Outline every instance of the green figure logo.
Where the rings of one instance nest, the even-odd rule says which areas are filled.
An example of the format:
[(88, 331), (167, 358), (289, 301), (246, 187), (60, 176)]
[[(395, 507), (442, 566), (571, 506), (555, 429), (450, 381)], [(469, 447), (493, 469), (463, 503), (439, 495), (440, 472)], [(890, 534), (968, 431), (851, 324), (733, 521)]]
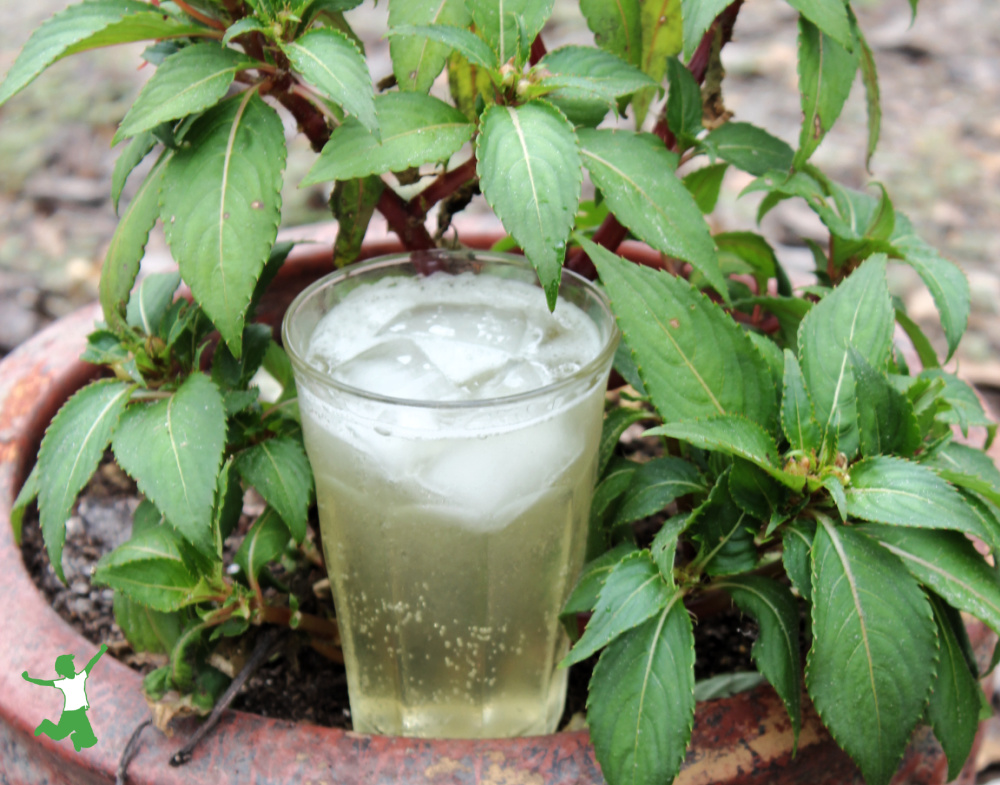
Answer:
[(109, 647), (103, 643), (98, 651), (79, 674), (74, 671), (73, 654), (60, 655), (55, 659), (54, 670), (63, 678), (48, 680), (31, 678), (25, 670), (21, 676), (28, 682), (43, 686), (51, 686), (60, 690), (64, 696), (64, 705), (62, 714), (57, 724), (45, 718), (33, 732), (36, 737), (43, 733), (52, 739), (58, 741), (70, 736), (76, 751), (93, 746), (98, 742), (86, 714), (89, 704), (86, 694), (85, 685), (90, 672), (99, 659)]

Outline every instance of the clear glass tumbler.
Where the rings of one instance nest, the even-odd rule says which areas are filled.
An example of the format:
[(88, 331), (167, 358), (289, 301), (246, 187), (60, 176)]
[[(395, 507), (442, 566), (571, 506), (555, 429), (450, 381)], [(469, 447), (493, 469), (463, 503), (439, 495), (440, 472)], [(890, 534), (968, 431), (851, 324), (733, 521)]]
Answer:
[[(517, 384), (529, 387), (516, 357), (504, 360), (503, 396), (472, 399), (425, 400), (442, 392), (423, 375), (400, 383), (400, 398), (385, 392), (392, 373), (371, 391), (369, 365), (341, 372), (310, 355), (313, 337), (325, 316), (346, 301), (357, 303), (374, 291), (430, 275), (487, 287), (514, 280), (535, 311), (544, 298), (533, 269), (520, 257), (494, 253), (436, 251), (387, 257), (352, 266), (317, 281), (295, 299), (284, 318), (283, 339), (294, 368), (306, 446), (315, 476), (323, 547), (341, 632), (354, 730), (361, 732), (426, 737), (497, 737), (554, 732), (565, 702), (566, 672), (556, 667), (568, 646), (557, 617), (582, 567), (608, 374), (619, 335), (605, 296), (594, 285), (569, 271), (563, 272), (557, 311), (578, 309), (593, 338), (591, 355), (555, 382), (517, 393)], [(509, 303), (486, 316), (481, 297), (470, 304), (449, 306), (468, 322), (467, 343), (434, 355), (462, 371), (498, 364), (504, 355), (489, 352), (526, 342), (521, 313)], [(403, 315), (383, 314), (376, 303), (367, 313), (390, 323), (379, 328), (406, 342), (411, 331), (437, 347), (440, 307), (416, 304)], [(392, 362), (410, 363), (410, 355), (397, 349)]]

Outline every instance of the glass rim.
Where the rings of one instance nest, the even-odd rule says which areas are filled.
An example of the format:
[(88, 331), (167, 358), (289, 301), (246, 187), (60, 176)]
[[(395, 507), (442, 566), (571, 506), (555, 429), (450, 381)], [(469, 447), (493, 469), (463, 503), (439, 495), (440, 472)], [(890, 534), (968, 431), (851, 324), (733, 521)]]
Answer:
[[(569, 376), (539, 387), (511, 395), (479, 399), (443, 401), (404, 398), (376, 393), (344, 383), (331, 377), (310, 364), (298, 350), (291, 338), (289, 325), (302, 304), (319, 290), (342, 282), (378, 268), (389, 267), (413, 260), (413, 252), (403, 252), (380, 256), (343, 267), (319, 278), (304, 289), (292, 300), (282, 319), (281, 334), (282, 344), (295, 369), (320, 384), (361, 399), (397, 406), (442, 410), (463, 410), (492, 407), (514, 404), (545, 396), (571, 386), (590, 375), (597, 373), (604, 366), (610, 367), (610, 362), (620, 339), (620, 331), (606, 293), (593, 282), (574, 271), (563, 268), (559, 290), (568, 283), (577, 285), (593, 298), (607, 317), (610, 328), (598, 353)], [(460, 258), (466, 254), (469, 261), (483, 261), (520, 268), (535, 273), (534, 269), (525, 257), (501, 252), (464, 249), (453, 251), (446, 249), (433, 249), (418, 253)], [(541, 290), (536, 278), (535, 285)]]

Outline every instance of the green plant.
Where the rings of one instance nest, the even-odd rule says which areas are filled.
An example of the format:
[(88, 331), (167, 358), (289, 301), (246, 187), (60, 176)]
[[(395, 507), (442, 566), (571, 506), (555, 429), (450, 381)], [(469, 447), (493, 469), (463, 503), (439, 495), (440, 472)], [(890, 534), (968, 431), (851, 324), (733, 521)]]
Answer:
[[(220, 636), (242, 634), (252, 623), (277, 622), (307, 631), (321, 648), (334, 636), (333, 623), (301, 613), (294, 592), (268, 602), (260, 588), (272, 560), (316, 559), (306, 534), (312, 480), (301, 445), (287, 360), (267, 329), (252, 322), (253, 307), (289, 251), (275, 246), (286, 143), (276, 106), (290, 112), (319, 154), (306, 182), (336, 181), (330, 207), (340, 223), (334, 258), (339, 265), (354, 260), (375, 209), (411, 250), (434, 246), (423, 219), (440, 202), (439, 234), (479, 190), (533, 264), (552, 303), (562, 267), (601, 275), (626, 341), (616, 366), (631, 387), (624, 406), (608, 410), (591, 523), (590, 561), (567, 605), (566, 613), (594, 612), (567, 664), (602, 651), (591, 685), (588, 719), (597, 757), (610, 783), (670, 782), (682, 762), (694, 715), (693, 635), (685, 601), (723, 591), (760, 626), (754, 661), (785, 703), (797, 733), (801, 701), (798, 602), (807, 602), (812, 622), (805, 683), (822, 719), (871, 784), (888, 783), (915, 725), (929, 721), (945, 749), (953, 777), (969, 754), (983, 699), (959, 610), (1000, 631), (1000, 580), (966, 536), (1000, 547), (1000, 473), (982, 451), (955, 441), (953, 430), (985, 425), (990, 441), (996, 432), (970, 387), (942, 368), (932, 345), (889, 292), (884, 271), (891, 260), (917, 269), (937, 303), (950, 357), (967, 325), (970, 289), (962, 273), (922, 241), (880, 185), (876, 195), (833, 183), (808, 160), (838, 117), (859, 70), (868, 99), (869, 158), (880, 136), (879, 92), (873, 57), (849, 5), (839, 0), (789, 0), (800, 15), (798, 53), (804, 118), (797, 151), (759, 127), (729, 120), (720, 99), (720, 51), (731, 35), (742, 0), (580, 0), (597, 45), (546, 52), (540, 34), (554, 1), (389, 1), (394, 83), (375, 93), (360, 44), (344, 15), (358, 0), (85, 0), (36, 30), (0, 87), (1, 104), (56, 59), (97, 46), (155, 38), (143, 57), (158, 68), (122, 122), (115, 141), (129, 139), (114, 171), (114, 202), (133, 167), (152, 154), (157, 161), (121, 217), (100, 280), (104, 317), (84, 356), (115, 373), (75, 394), (51, 424), (14, 516), (37, 494), (45, 543), (58, 570), (68, 510), (109, 444), (144, 495), (131, 540), (102, 561), (94, 578), (115, 588), (117, 620), (136, 648), (168, 651), (171, 663), (146, 680), (152, 697), (174, 688), (204, 708), (226, 680), (207, 660)], [(745, 192), (764, 192), (759, 218), (784, 199), (803, 199), (831, 232), (828, 248), (812, 245), (819, 284), (795, 293), (772, 248), (751, 231), (711, 234), (707, 222), (729, 165), (756, 177)], [(177, 275), (150, 277), (132, 292), (148, 231), (159, 218), (194, 302), (174, 298)], [(238, 515), (243, 484), (256, 487), (269, 504), (236, 554), (237, 578), (225, 567), (223, 547)], [(665, 455), (642, 465), (614, 456), (615, 444), (630, 423), (653, 420)], [(630, 233), (663, 254), (659, 270), (628, 263), (613, 252)], [(261, 401), (250, 380), (261, 366), (285, 385), (278, 401)], [(665, 509), (667, 518), (650, 543), (636, 544), (631, 523)], [(916, 346), (922, 368), (911, 370), (891, 339), (897, 323)], [(611, 112), (629, 114), (653, 133), (596, 128)], [(440, 71), (447, 70), (451, 103), (427, 94)], [(429, 183), (405, 200), (387, 177)], [(598, 192), (594, 201), (580, 201), (584, 169)]]

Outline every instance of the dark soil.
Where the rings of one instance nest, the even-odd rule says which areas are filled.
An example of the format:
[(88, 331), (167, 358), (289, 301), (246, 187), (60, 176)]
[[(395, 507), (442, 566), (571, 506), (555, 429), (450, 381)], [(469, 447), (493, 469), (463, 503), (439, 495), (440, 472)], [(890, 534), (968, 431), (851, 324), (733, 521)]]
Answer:
[[(95, 644), (107, 643), (113, 655), (142, 673), (162, 663), (162, 656), (134, 652), (114, 620), (111, 589), (91, 585), (90, 574), (98, 559), (128, 538), (131, 528), (131, 516), (139, 500), (134, 483), (111, 461), (105, 461), (81, 496), (67, 524), (63, 560), (67, 583), (59, 582), (45, 550), (35, 510), (29, 511), (24, 526), (22, 553), (32, 579), (59, 614), (84, 637)], [(308, 646), (302, 637), (290, 631), (278, 653), (256, 671), (234, 702), (234, 708), (274, 718), (351, 729), (345, 670)], [(695, 675), (699, 681), (725, 672), (754, 670), (749, 655), (757, 630), (753, 622), (732, 608), (699, 621), (695, 626), (696, 652)], [(582, 728), (588, 685), (596, 657), (571, 668), (567, 703), (560, 727)], [(332, 612), (332, 602), (320, 583), (320, 592), (311, 591), (310, 613)], [(324, 577), (317, 569), (301, 578), (313, 585)], [(249, 525), (254, 503), (250, 499), (242, 526)]]

